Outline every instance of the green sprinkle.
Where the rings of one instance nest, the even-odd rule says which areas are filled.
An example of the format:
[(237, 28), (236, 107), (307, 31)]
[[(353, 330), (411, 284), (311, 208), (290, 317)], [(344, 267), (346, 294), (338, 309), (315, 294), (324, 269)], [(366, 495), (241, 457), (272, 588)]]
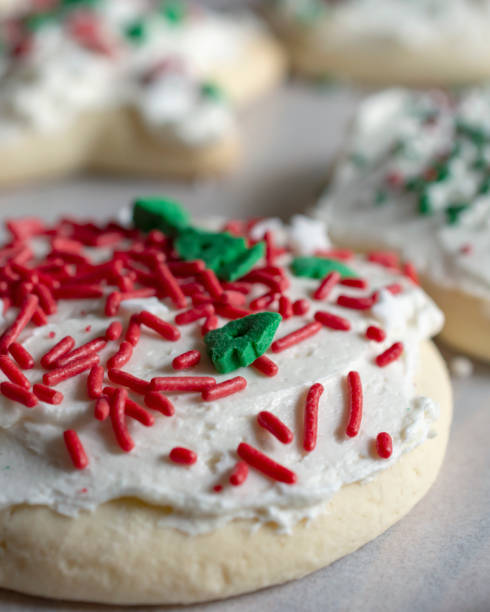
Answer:
[(185, 18), (187, 14), (187, 10), (185, 4), (177, 0), (167, 0), (161, 4), (160, 10), (168, 22), (175, 24), (180, 24)]
[(145, 41), (147, 33), (147, 28), (145, 22), (141, 20), (138, 20), (129, 25), (126, 29), (125, 32), (126, 37), (136, 44), (139, 44)]
[(488, 194), (490, 191), (490, 177), (486, 176), (482, 182), (479, 188), (478, 193), (483, 195), (484, 194)]
[(378, 189), (375, 195), (375, 204), (378, 205), (384, 204), (387, 200), (388, 199), (388, 195), (386, 191), (382, 189)]
[(337, 260), (310, 256), (312, 257), (298, 257), (294, 259), (291, 265), (292, 271), (296, 276), (305, 277), (316, 279), (322, 279), (328, 275), (331, 271), (336, 271), (340, 274), (342, 278), (358, 276), (353, 270)]
[(447, 207), (445, 210), (447, 218), (449, 224), (453, 225), (458, 223), (460, 215), (466, 210), (468, 209), (469, 205), (465, 203), (455, 204)]
[(190, 219), (189, 214), (177, 203), (171, 200), (159, 197), (149, 197), (145, 198), (140, 198), (135, 201), (133, 207), (133, 222), (136, 227), (142, 231), (147, 232), (154, 229), (158, 229), (167, 235), (174, 236), (189, 225)]
[(218, 372), (223, 373), (228, 373), (241, 367), (245, 367), (251, 364), (269, 348), (282, 318), (278, 313), (268, 312), (263, 312), (244, 317), (230, 322), (221, 328), (208, 332), (204, 338), (210, 359)]
[(424, 192), (424, 193), (421, 194), (419, 201), (419, 213), (423, 215), (431, 215), (433, 212), (433, 208), (428, 194)]
[(351, 154), (350, 154), (349, 158), (350, 160), (356, 167), (361, 168), (365, 167), (367, 164), (367, 158), (363, 155), (360, 153), (356, 152)]
[(225, 95), (223, 90), (218, 84), (211, 82), (206, 82), (201, 85), (201, 94), (205, 97), (210, 99), (219, 101), (224, 99)]
[(232, 281), (244, 276), (265, 253), (265, 246), (263, 242), (258, 243), (248, 250), (245, 240), (240, 237), (236, 237), (226, 232), (216, 233), (194, 228), (187, 228), (180, 232), (175, 242), (175, 247), (180, 257), (186, 260), (202, 259), (210, 269), (214, 271), (220, 279)]

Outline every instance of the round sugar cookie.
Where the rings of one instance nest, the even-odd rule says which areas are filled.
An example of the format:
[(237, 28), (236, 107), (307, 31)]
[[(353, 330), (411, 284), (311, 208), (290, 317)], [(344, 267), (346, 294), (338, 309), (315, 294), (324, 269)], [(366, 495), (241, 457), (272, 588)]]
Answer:
[[(329, 251), (319, 223), (297, 215), (287, 228), (272, 220), (194, 224), (184, 209), (164, 198), (139, 198), (133, 206), (133, 226), (66, 218), (51, 227), (34, 218), (8, 220), (9, 246), (0, 250), (5, 280), (0, 365), (0, 586), (46, 597), (120, 604), (188, 603), (226, 597), (294, 579), (328, 564), (373, 539), (408, 512), (434, 482), (443, 458), (451, 419), (451, 391), (443, 361), (429, 340), (442, 326), (442, 313), (411, 279), (368, 259)], [(29, 274), (30, 281), (14, 278)]]
[(340, 245), (361, 250), (394, 250), (419, 270), (422, 283), (446, 314), (446, 324), (441, 337), (454, 347), (483, 360), (490, 360), (490, 199), (488, 195), (490, 176), (488, 168), (490, 94), (488, 88), (478, 88), (452, 98), (441, 92), (417, 93), (396, 89), (371, 96), (361, 106), (352, 126), (351, 134), (338, 163), (333, 170), (329, 184), (316, 209), (316, 216), (327, 221), (332, 239)]
[(5, 42), (0, 53), (0, 184), (11, 185), (85, 169), (108, 172), (191, 178), (222, 173), (230, 169), (237, 161), (239, 145), (237, 130), (236, 107), (250, 103), (278, 84), (284, 74), (285, 62), (280, 47), (258, 22), (249, 15), (232, 16), (206, 10), (190, 3), (178, 2), (143, 4), (133, 0), (110, 1), (102, 0), (82, 6), (61, 1), (45, 11), (34, 10), (0, 25), (0, 35)]
[(464, 0), (418, 0), (412, 3), (401, 0), (349, 0), (338, 2), (319, 0), (269, 0), (266, 12), (289, 50), (293, 66), (300, 72), (312, 77), (334, 76), (374, 85), (398, 84), (403, 85), (465, 84), (480, 82), (490, 75), (485, 59), (490, 51), (488, 28), (490, 17), (490, 3), (486, 0), (475, 2)]

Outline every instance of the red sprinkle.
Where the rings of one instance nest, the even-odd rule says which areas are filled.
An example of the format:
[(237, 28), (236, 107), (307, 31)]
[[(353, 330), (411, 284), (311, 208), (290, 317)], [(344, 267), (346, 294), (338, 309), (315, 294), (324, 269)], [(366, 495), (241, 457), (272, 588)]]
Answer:
[(293, 432), (277, 417), (272, 413), (268, 411), (261, 411), (257, 416), (257, 421), (260, 426), (267, 430), (281, 442), (284, 444), (288, 444), (292, 442), (294, 437)]
[(77, 433), (73, 430), (66, 430), (63, 435), (65, 444), (71, 459), (75, 468), (81, 470), (85, 469), (87, 467), (89, 462), (86, 453)]
[(390, 347), (385, 351), (376, 357), (376, 364), (380, 367), (385, 367), (399, 358), (403, 352), (404, 347), (401, 342), (396, 342)]
[(175, 316), (175, 323), (178, 325), (186, 325), (194, 322), (202, 318), (206, 318), (215, 314), (215, 307), (211, 304), (203, 304), (201, 305), (186, 311), (180, 313)]
[(110, 413), (113, 430), (117, 441), (122, 450), (129, 453), (134, 447), (134, 442), (129, 434), (125, 419), (126, 402), (128, 398), (128, 393), (126, 389), (117, 388), (113, 395), (110, 402), (111, 408)]
[(174, 304), (176, 308), (180, 309), (185, 308), (187, 304), (187, 300), (176, 279), (166, 264), (162, 262), (158, 262), (156, 265), (156, 274), (159, 284), (168, 295)]
[(101, 397), (95, 402), (94, 416), (97, 420), (102, 421), (106, 420), (110, 413), (110, 405), (108, 399), (105, 397)]
[(278, 366), (271, 359), (264, 355), (256, 359), (251, 365), (265, 375), (271, 377), (276, 376), (278, 372)]
[(294, 484), (297, 480), (296, 474), (287, 468), (276, 462), (262, 452), (248, 444), (243, 442), (238, 445), (237, 452), (238, 456), (249, 465), (274, 480), (288, 484)]
[(245, 317), (253, 313), (251, 311), (233, 306), (229, 305), (216, 304), (216, 313), (221, 317), (227, 319), (233, 320)]
[(61, 299), (65, 300), (74, 299), (93, 299), (103, 297), (103, 289), (98, 285), (62, 285), (54, 291), (56, 299)]
[(322, 324), (324, 326), (331, 329), (342, 331), (348, 331), (351, 329), (351, 325), (350, 321), (344, 318), (334, 314), (324, 311), (317, 311), (314, 316), (315, 320)]
[(39, 301), (37, 296), (33, 295), (29, 295), (25, 299), (16, 318), (10, 327), (4, 332), (0, 338), (0, 353), (5, 353), (9, 347), (17, 338), (31, 320), (38, 307)]
[(191, 350), (174, 358), (172, 365), (173, 369), (178, 370), (183, 370), (188, 369), (194, 367), (200, 363), (201, 357), (201, 353), (197, 350)]
[(210, 295), (215, 299), (220, 297), (223, 292), (223, 289), (216, 275), (213, 270), (209, 269), (204, 269), (200, 275), (200, 279), (203, 284)]
[(171, 401), (161, 393), (157, 391), (150, 391), (145, 395), (144, 400), (145, 405), (149, 408), (157, 411), (169, 417), (175, 415), (175, 409)]
[(290, 299), (285, 296), (281, 296), (279, 300), (279, 312), (284, 320), (291, 318), (293, 315), (293, 310), (292, 305)]
[(138, 394), (145, 395), (149, 390), (151, 384), (144, 380), (122, 370), (114, 368), (108, 369), (108, 376), (110, 381), (128, 388)]
[(309, 311), (310, 307), (310, 306), (309, 302), (305, 299), (297, 299), (293, 304), (293, 313), (298, 316), (304, 315)]
[(337, 304), (343, 307), (356, 310), (367, 310), (372, 308), (374, 302), (373, 297), (357, 297), (345, 295), (339, 295), (337, 299)]
[(193, 451), (189, 449), (181, 447), (174, 447), (171, 451), (169, 455), (170, 460), (175, 463), (185, 465), (191, 465), (197, 462), (197, 454)]
[(366, 338), (377, 342), (381, 342), (385, 340), (386, 336), (386, 332), (382, 329), (376, 326), (369, 326), (366, 331)]
[(368, 288), (368, 284), (367, 280), (360, 278), (345, 278), (340, 281), (340, 284), (344, 286), (348, 286), (350, 287), (362, 289), (366, 289)]
[(420, 284), (417, 271), (416, 268), (413, 263), (409, 262), (406, 262), (403, 266), (403, 274), (408, 278), (415, 284), (418, 285)]
[(54, 386), (91, 368), (99, 363), (99, 356), (95, 353), (93, 353), (76, 360), (64, 366), (53, 370), (43, 375), (43, 384), (50, 386)]
[(268, 307), (275, 301), (276, 297), (274, 293), (269, 292), (265, 294), (258, 297), (251, 301), (249, 305), (250, 309), (254, 311), (266, 309)]
[(211, 331), (217, 328), (219, 323), (218, 317), (215, 315), (211, 315), (213, 316), (208, 317), (202, 326), (201, 330), (201, 334), (204, 336), (210, 331)]
[(137, 314), (131, 316), (125, 336), (125, 340), (131, 344), (131, 345), (136, 346), (139, 341), (141, 333), (141, 329), (139, 315), (135, 315)]
[(248, 464), (244, 461), (238, 461), (233, 470), (230, 476), (229, 481), (232, 486), (238, 486), (242, 485), (245, 481), (248, 475)]
[(313, 451), (316, 446), (317, 441), (318, 423), (318, 410), (320, 398), (324, 391), (324, 387), (320, 383), (316, 383), (309, 389), (306, 401), (304, 416), (304, 434), (303, 447), (305, 451), (309, 452)]
[(116, 341), (121, 337), (123, 328), (122, 323), (118, 321), (113, 321), (108, 327), (105, 333), (105, 339), (108, 341)]
[(11, 382), (2, 382), (0, 385), (0, 392), (7, 398), (22, 404), (29, 408), (31, 408), (37, 405), (38, 401), (35, 395), (30, 391), (18, 385)]
[(189, 376), (177, 377), (156, 377), (151, 380), (151, 391), (168, 391), (191, 392), (202, 392), (208, 389), (208, 388), (216, 386), (216, 382), (215, 378), (203, 376), (197, 376), (193, 377)]
[(140, 405), (132, 400), (128, 398), (126, 401), (125, 412), (126, 415), (136, 420), (146, 427), (150, 427), (154, 425), (155, 421), (153, 415)]
[(109, 359), (107, 363), (107, 367), (111, 369), (114, 368), (121, 368), (129, 362), (132, 356), (133, 350), (133, 345), (127, 341), (123, 341), (120, 345), (118, 351)]
[(10, 353), (17, 363), (22, 369), (32, 369), (34, 366), (34, 360), (31, 354), (20, 343), (14, 342), (9, 347)]
[(202, 391), (202, 399), (205, 401), (212, 401), (223, 398), (243, 390), (247, 385), (246, 379), (241, 376), (238, 376), (207, 388)]
[(395, 269), (399, 269), (399, 257), (397, 253), (392, 251), (373, 251), (367, 255), (367, 261), (375, 263), (387, 268)]
[(67, 353), (72, 350), (75, 345), (75, 340), (70, 336), (66, 336), (61, 340), (41, 358), (41, 365), (46, 369), (53, 367), (56, 361)]
[(9, 380), (25, 389), (30, 389), (31, 385), (30, 382), (12, 359), (6, 355), (0, 355), (0, 370), (6, 375)]
[(340, 282), (341, 276), (337, 271), (332, 271), (322, 280), (318, 287), (313, 294), (313, 298), (316, 300), (323, 300), (327, 298), (330, 294), (334, 287)]
[(62, 403), (64, 397), (62, 393), (50, 387), (38, 383), (33, 385), (33, 391), (37, 398), (43, 402), (54, 405), (58, 405)]
[(87, 389), (88, 395), (91, 399), (95, 399), (99, 398), (102, 394), (104, 374), (104, 368), (100, 365), (96, 365), (91, 369), (87, 379)]
[(278, 353), (311, 337), (317, 333), (322, 329), (322, 325), (318, 322), (312, 322), (299, 329), (279, 339), (272, 343), (271, 349), (274, 353)]
[(99, 337), (73, 350), (69, 353), (62, 356), (56, 360), (55, 367), (62, 367), (82, 358), (89, 356), (104, 349), (107, 344), (105, 338)]
[(148, 311), (142, 311), (138, 316), (141, 324), (146, 326), (153, 330), (164, 338), (170, 341), (177, 341), (181, 335), (180, 331), (174, 326), (153, 314)]
[(378, 455), (382, 458), (387, 459), (392, 455), (393, 448), (391, 435), (385, 432), (378, 433), (376, 440), (376, 447)]
[(354, 437), (358, 435), (362, 418), (363, 400), (362, 385), (359, 373), (356, 371), (350, 371), (347, 377), (347, 380), (349, 388), (350, 409), (349, 416), (349, 420), (346, 429), (346, 435), (349, 437)]

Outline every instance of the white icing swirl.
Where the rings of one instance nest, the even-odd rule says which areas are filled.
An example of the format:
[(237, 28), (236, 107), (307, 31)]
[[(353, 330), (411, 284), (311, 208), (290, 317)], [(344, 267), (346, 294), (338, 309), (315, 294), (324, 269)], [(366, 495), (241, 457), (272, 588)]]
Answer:
[[(306, 298), (311, 304), (311, 313), (282, 321), (276, 339), (312, 320), (313, 312), (323, 308), (350, 319), (353, 330), (344, 332), (322, 329), (317, 335), (281, 353), (270, 355), (280, 368), (276, 377), (268, 378), (249, 366), (227, 375), (217, 375), (206, 355), (198, 323), (181, 327), (182, 338), (171, 343), (145, 329), (125, 370), (146, 379), (173, 374), (171, 363), (174, 357), (190, 349), (200, 349), (203, 359), (191, 374), (216, 376), (218, 382), (240, 374), (249, 382), (245, 391), (217, 401), (203, 402), (199, 394), (177, 394), (172, 397), (176, 411), (172, 418), (155, 413), (156, 424), (148, 429), (133, 421), (128, 424), (136, 446), (130, 454), (121, 451), (115, 441), (110, 423), (93, 419), (93, 402), (87, 399), (85, 388), (86, 374), (58, 385), (65, 398), (59, 407), (41, 403), (31, 410), (0, 397), (0, 508), (23, 503), (45, 505), (67, 515), (93, 509), (108, 500), (129, 496), (168, 507), (168, 515), (161, 521), (190, 533), (205, 532), (240, 516), (260, 523), (274, 520), (282, 530), (290, 530), (299, 519), (315, 516), (343, 485), (364, 480), (395, 463), (401, 455), (427, 440), (438, 410), (430, 399), (416, 396), (413, 384), (420, 342), (441, 330), (442, 314), (417, 286), (380, 266), (353, 259), (349, 264), (358, 276), (368, 280), (370, 292), (397, 281), (404, 290), (392, 300), (399, 315), (396, 326), (388, 326), (386, 340), (378, 345), (363, 336), (368, 325), (379, 324), (379, 312), (347, 310), (334, 304), (337, 294), (359, 295), (363, 291), (345, 286), (336, 287), (328, 304), (313, 301), (310, 296), (319, 281), (291, 277), (290, 299)], [(64, 302), (46, 327), (25, 330), (21, 340), (36, 360), (65, 335), (72, 335), (79, 344), (102, 334), (111, 320), (104, 317), (100, 301)], [(240, 442), (248, 442), (298, 474), (296, 485), (278, 484), (252, 469), (243, 486), (229, 487), (228, 477), (237, 460), (236, 449)], [(348, 406), (344, 379), (351, 369), (358, 370), (364, 386), (364, 413), (360, 434), (351, 440), (343, 434)], [(320, 381), (326, 388), (320, 403), (318, 445), (312, 453), (302, 451), (304, 399), (309, 386)], [(294, 431), (294, 443), (285, 446), (255, 424), (259, 411), (270, 410)], [(61, 435), (68, 428), (76, 428), (91, 462), (82, 472), (72, 469)], [(377, 368), (373, 358), (396, 341), (404, 342), (404, 356), (386, 368)], [(373, 455), (373, 441), (382, 430), (392, 434), (394, 451), (389, 461)], [(184, 446), (198, 453), (197, 463), (188, 467), (172, 464), (167, 456), (174, 446)], [(154, 299), (126, 302), (118, 315), (124, 323), (137, 308), (158, 309)], [(174, 310), (163, 305), (157, 315), (173, 322)], [(32, 382), (39, 380), (43, 371), (38, 367), (25, 372)], [(115, 344), (102, 351), (102, 363), (114, 352)], [(221, 493), (212, 491), (216, 484), (225, 485)], [(290, 257), (285, 255), (281, 263), (287, 265)]]

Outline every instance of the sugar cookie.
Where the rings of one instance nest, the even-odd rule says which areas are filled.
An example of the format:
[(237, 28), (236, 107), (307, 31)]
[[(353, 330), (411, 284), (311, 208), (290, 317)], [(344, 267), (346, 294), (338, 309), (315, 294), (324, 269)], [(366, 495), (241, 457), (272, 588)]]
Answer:
[(45, 177), (59, 176), (78, 169), (184, 177), (215, 174), (229, 169), (236, 161), (238, 146), (234, 105), (247, 103), (276, 85), (284, 72), (284, 59), (279, 47), (251, 16), (231, 17), (182, 2), (141, 3), (135, 0), (97, 0), (88, 4), (60, 0), (53, 9), (32, 13), (2, 23), (0, 37), (5, 41), (0, 52), (0, 185), (14, 184)]
[(394, 249), (420, 271), (422, 283), (446, 314), (446, 324), (441, 336), (450, 344), (479, 358), (490, 359), (490, 176), (488, 171), (490, 94), (488, 89), (475, 89), (454, 100), (439, 92), (417, 93), (401, 90), (391, 90), (370, 97), (360, 108), (342, 159), (335, 169), (329, 186), (317, 209), (317, 215), (328, 222), (331, 237), (340, 245), (361, 249)]
[(490, 50), (488, 25), (490, 21), (490, 2), (484, 0), (477, 2), (462, 0), (346, 0), (339, 2), (320, 0), (268, 0), (268, 12), (272, 22), (286, 43), (294, 65), (298, 71), (313, 77), (333, 76), (373, 84), (405, 84), (409, 85), (458, 84), (477, 82), (489, 78), (490, 72), (486, 59)]
[(442, 314), (420, 288), (409, 279), (359, 256), (340, 261), (335, 252), (314, 257), (303, 244), (297, 256), (289, 247), (288, 229), (257, 236), (258, 242), (245, 240), (256, 223), (231, 222), (217, 232), (196, 227), (176, 204), (163, 199), (145, 197), (135, 204), (134, 219), (139, 229), (67, 219), (50, 228), (38, 219), (9, 220), (10, 246), (1, 249), (5, 322), (0, 340), (0, 443), (0, 586), (54, 598), (126, 604), (196, 602), (238, 594), (303, 576), (364, 545), (402, 517), (425, 493), (435, 479), (444, 456), (451, 414), (450, 388), (443, 362), (428, 339), (442, 327)]

